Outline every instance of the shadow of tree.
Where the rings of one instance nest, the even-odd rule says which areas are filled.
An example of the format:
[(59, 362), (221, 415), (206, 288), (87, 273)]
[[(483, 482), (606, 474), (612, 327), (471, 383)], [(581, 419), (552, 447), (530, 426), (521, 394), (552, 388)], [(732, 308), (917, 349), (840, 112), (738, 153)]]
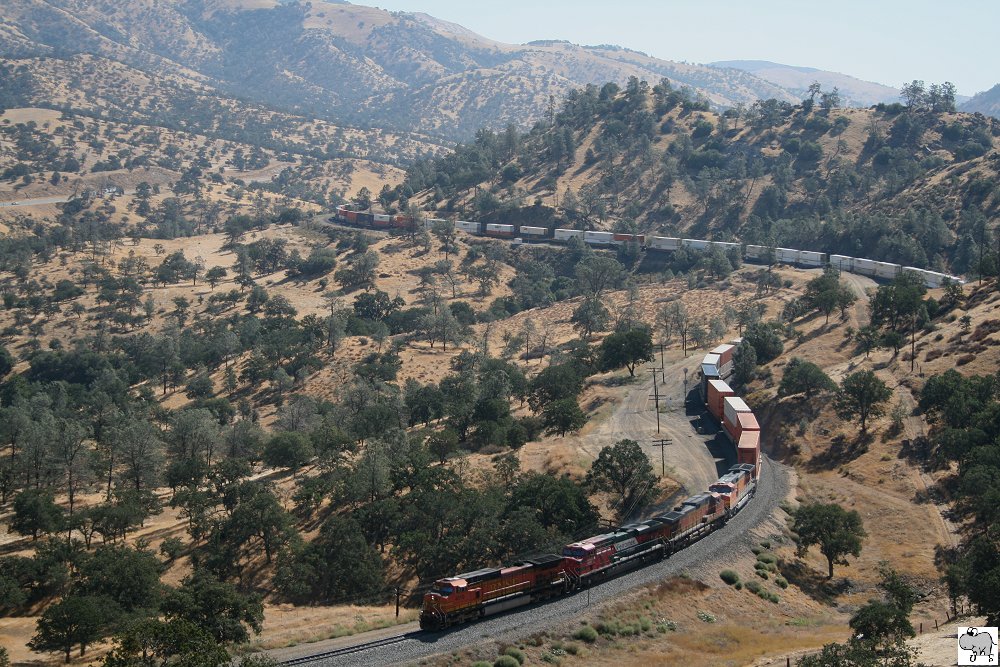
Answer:
[(836, 597), (848, 591), (851, 586), (850, 581), (846, 578), (840, 578), (828, 579), (825, 573), (813, 569), (801, 560), (797, 559), (789, 562), (785, 560), (778, 565), (781, 575), (792, 585), (796, 586), (804, 593), (813, 599), (826, 605), (833, 606), (837, 604)]
[(870, 445), (874, 440), (874, 435), (870, 433), (858, 433), (853, 439), (841, 434), (834, 436), (828, 449), (823, 452), (814, 455), (806, 464), (808, 470), (813, 471), (830, 470), (853, 460), (867, 452)]

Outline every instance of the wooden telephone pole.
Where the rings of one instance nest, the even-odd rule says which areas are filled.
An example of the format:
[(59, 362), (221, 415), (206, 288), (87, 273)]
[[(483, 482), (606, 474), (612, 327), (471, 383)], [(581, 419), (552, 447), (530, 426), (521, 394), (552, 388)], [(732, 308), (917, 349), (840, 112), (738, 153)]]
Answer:
[(657, 425), (657, 434), (660, 434), (660, 423), (659, 400), (658, 387), (656, 379), (656, 374), (659, 369), (653, 368), (648, 370), (652, 373), (653, 381), (653, 387), (654, 391), (653, 396), (649, 397), (654, 399)]
[(661, 452), (661, 477), (665, 477), (665, 447), (673, 443), (671, 438), (662, 438), (651, 441), (654, 447), (659, 447)]

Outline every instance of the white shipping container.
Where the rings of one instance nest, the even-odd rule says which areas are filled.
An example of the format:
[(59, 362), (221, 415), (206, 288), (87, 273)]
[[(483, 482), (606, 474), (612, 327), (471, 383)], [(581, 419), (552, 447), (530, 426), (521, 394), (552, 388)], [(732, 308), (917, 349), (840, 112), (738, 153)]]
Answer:
[(702, 375), (706, 378), (717, 378), (721, 377), (719, 370), (720, 360), (720, 356), (717, 354), (707, 354), (703, 359), (701, 367)]
[(650, 248), (660, 250), (676, 250), (681, 247), (679, 238), (665, 237), (652, 236), (647, 238), (647, 248)]
[(854, 269), (854, 257), (831, 254), (830, 257), (830, 265), (841, 271), (852, 272)]
[(872, 260), (861, 258), (854, 258), (853, 267), (852, 272), (864, 275), (872, 276), (876, 275), (876, 262)]
[(806, 266), (817, 267), (823, 266), (824, 262), (824, 254), (819, 252), (809, 251), (799, 251), (799, 263)]
[(724, 417), (727, 422), (731, 424), (735, 424), (737, 420), (737, 413), (748, 413), (752, 412), (741, 397), (725, 397), (723, 404)]
[(877, 277), (889, 279), (895, 278), (899, 273), (901, 269), (900, 265), (886, 262), (875, 262), (875, 274)]
[(610, 244), (613, 240), (613, 234), (609, 232), (587, 231), (586, 230), (584, 238), (587, 243), (602, 244)]
[(455, 222), (455, 228), (462, 231), (469, 233), (479, 233), (480, 229), (480, 224), (475, 222), (462, 221), (460, 220)]
[(965, 284), (961, 278), (942, 273), (910, 267), (904, 267), (902, 270), (919, 276), (924, 281), (924, 285), (929, 288), (938, 288), (944, 286), (946, 282), (950, 282), (958, 284)]
[(710, 242), (706, 240), (690, 239), (682, 239), (682, 243), (683, 247), (688, 248), (693, 250), (697, 250), (701, 251), (705, 250), (710, 246)]
[(373, 218), (375, 222), (391, 222), (392, 218), (391, 216), (382, 214), (375, 214)]
[(733, 248), (739, 248), (739, 244), (730, 242), (711, 242), (712, 247), (716, 247), (720, 248), (724, 252), (725, 252)]
[(795, 249), (783, 248), (776, 248), (776, 258), (778, 262), (794, 264), (799, 262), (799, 251)]
[(579, 230), (558, 228), (555, 231), (554, 237), (556, 240), (567, 241), (572, 238), (583, 238), (584, 232)]
[(530, 236), (543, 237), (547, 235), (547, 229), (542, 227), (524, 226), (520, 226), (520, 232), (522, 236)]

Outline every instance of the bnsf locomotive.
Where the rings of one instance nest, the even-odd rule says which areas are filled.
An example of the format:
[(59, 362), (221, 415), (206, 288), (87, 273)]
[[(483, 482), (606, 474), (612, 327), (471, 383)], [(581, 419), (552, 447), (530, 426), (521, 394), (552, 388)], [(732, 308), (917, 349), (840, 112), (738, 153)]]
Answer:
[(374, 229), (398, 229), (411, 230), (420, 226), (429, 231), (438, 222), (448, 222), (458, 230), (469, 234), (509, 240), (516, 244), (528, 242), (546, 242), (565, 243), (576, 237), (591, 246), (611, 247), (633, 242), (646, 251), (675, 251), (682, 248), (697, 251), (706, 251), (716, 248), (726, 251), (735, 249), (748, 261), (767, 261), (771, 259), (779, 263), (808, 267), (832, 266), (842, 271), (884, 279), (892, 279), (903, 273), (917, 275), (928, 288), (939, 288), (950, 282), (965, 283), (961, 278), (942, 273), (891, 263), (811, 251), (726, 242), (607, 232), (504, 224), (487, 224), (458, 220), (452, 222), (434, 218), (415, 219), (406, 215), (387, 215), (352, 210), (345, 204), (336, 209), (335, 217), (339, 222)]
[(424, 597), (419, 626), (426, 630), (437, 630), (534, 602), (569, 593), (614, 574), (626, 564), (637, 565), (645, 561), (665, 558), (721, 527), (748, 503), (755, 492), (761, 470), (760, 447), (760, 428), (748, 407), (724, 382), (733, 372), (733, 353), (739, 340), (712, 350), (702, 361), (701, 397), (708, 403), (709, 412), (723, 425), (723, 433), (735, 444), (737, 464), (704, 491), (687, 498), (670, 511), (640, 522), (628, 524), (607, 533), (587, 538), (563, 547), (561, 555), (545, 554), (528, 558), (506, 567), (486, 568), (437, 580)]

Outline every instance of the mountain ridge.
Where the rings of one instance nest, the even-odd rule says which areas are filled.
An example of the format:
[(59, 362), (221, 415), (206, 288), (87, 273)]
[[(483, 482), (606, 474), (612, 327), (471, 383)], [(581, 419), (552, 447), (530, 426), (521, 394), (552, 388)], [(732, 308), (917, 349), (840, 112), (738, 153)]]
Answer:
[(979, 93), (959, 106), (960, 110), (971, 113), (982, 113), (996, 118), (1000, 118), (1000, 82), (990, 89)]
[(470, 137), (479, 127), (528, 126), (544, 115), (550, 96), (560, 99), (573, 88), (612, 81), (622, 84), (631, 77), (654, 81), (665, 76), (678, 85), (687, 85), (720, 108), (770, 97), (793, 103), (797, 97), (781, 87), (747, 73), (657, 59), (636, 51), (605, 46), (581, 46), (555, 40), (523, 45), (506, 44), (483, 37), (462, 26), (421, 13), (389, 12), (361, 5), (328, 2), (286, 3), (269, 0), (138, 0), (123, 6), (110, 0), (12, 0), (0, 10), (0, 58), (21, 60), (30, 70), (34, 58), (90, 53), (155, 75), (178, 74), (210, 85), (230, 97), (240, 97), (296, 113), (318, 115), (334, 122), (431, 133), (453, 140)]
[(837, 87), (845, 104), (849, 106), (869, 106), (880, 103), (890, 103), (899, 101), (899, 89), (877, 82), (868, 81), (840, 72), (834, 72), (811, 67), (797, 66), (763, 60), (729, 60), (709, 63), (709, 66), (724, 69), (736, 69), (747, 72), (780, 86), (798, 95), (800, 99), (808, 95), (808, 87), (813, 81), (817, 81), (826, 89)]

